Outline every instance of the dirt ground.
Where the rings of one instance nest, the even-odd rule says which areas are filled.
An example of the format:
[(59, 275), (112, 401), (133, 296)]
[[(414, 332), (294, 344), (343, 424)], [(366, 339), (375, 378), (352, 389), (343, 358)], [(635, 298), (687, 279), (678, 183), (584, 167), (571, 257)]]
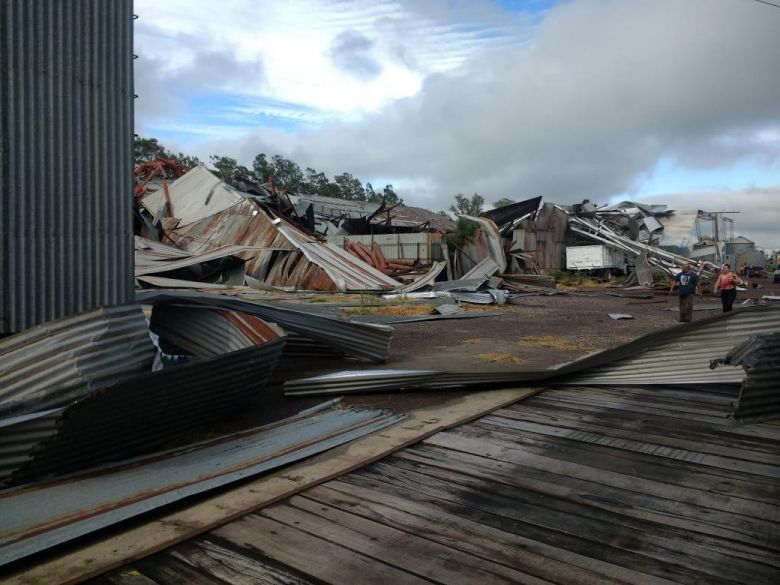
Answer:
[[(283, 398), (281, 381), (347, 369), (432, 369), (456, 372), (486, 372), (532, 370), (547, 368), (578, 359), (588, 354), (620, 345), (646, 333), (673, 326), (678, 322), (677, 298), (656, 290), (651, 299), (625, 298), (607, 294), (609, 289), (599, 288), (578, 288), (565, 295), (524, 297), (517, 305), (470, 307), (471, 311), (499, 312), (500, 316), (465, 319), (451, 319), (395, 324), (389, 360), (384, 364), (372, 364), (350, 360), (309, 360), (283, 364), (274, 376), (276, 383), (264, 395), (261, 408), (268, 416), (277, 417), (322, 402), (323, 398)], [(464, 394), (450, 391), (433, 391), (347, 396), (346, 403), (402, 411), (439, 403)], [(720, 299), (708, 292), (695, 301), (694, 321), (721, 313)], [(761, 279), (758, 288), (739, 293), (737, 303), (764, 295), (780, 294), (780, 284), (773, 284), (770, 279)], [(612, 320), (608, 313), (630, 314), (633, 320)], [(409, 310), (408, 314), (419, 314), (418, 310)], [(258, 410), (246, 414), (257, 417)]]

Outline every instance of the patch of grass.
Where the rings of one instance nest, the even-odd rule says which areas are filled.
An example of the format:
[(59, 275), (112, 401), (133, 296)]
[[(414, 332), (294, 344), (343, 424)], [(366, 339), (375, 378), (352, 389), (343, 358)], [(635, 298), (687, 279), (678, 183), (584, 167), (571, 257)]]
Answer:
[(519, 364), (523, 362), (522, 358), (517, 357), (503, 352), (488, 352), (475, 355), (480, 359), (492, 363), (504, 363)]
[(346, 309), (343, 311), (348, 315), (376, 315), (399, 316), (417, 316), (430, 315), (435, 305), (423, 304), (421, 305), (399, 305), (377, 306), (364, 306)]
[(478, 344), (482, 342), (482, 338), (471, 338), (469, 339), (464, 339), (463, 342), (465, 344)]
[(530, 337), (519, 340), (518, 344), (529, 347), (538, 347), (556, 349), (563, 351), (584, 351), (592, 348), (591, 346), (583, 343), (568, 339), (549, 335), (544, 336)]

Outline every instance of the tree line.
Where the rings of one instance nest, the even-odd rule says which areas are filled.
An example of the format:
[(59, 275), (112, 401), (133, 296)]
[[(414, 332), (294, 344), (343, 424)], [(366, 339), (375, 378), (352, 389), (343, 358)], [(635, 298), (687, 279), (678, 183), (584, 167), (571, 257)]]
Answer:
[[(295, 162), (277, 154), (270, 156), (260, 152), (254, 157), (251, 168), (240, 164), (234, 158), (218, 155), (210, 155), (209, 162), (210, 171), (234, 187), (245, 189), (250, 185), (267, 183), (272, 176), (274, 187), (292, 192), (312, 194), (340, 199), (378, 203), (385, 200), (388, 205), (404, 203), (390, 183), (377, 190), (370, 182), (364, 183), (347, 171), (329, 178), (326, 174), (311, 167), (302, 168)], [(134, 142), (134, 152), (135, 164), (161, 159), (175, 159), (189, 169), (204, 163), (197, 157), (183, 153), (174, 153), (168, 150), (155, 138), (147, 138), (136, 136)], [(454, 197), (455, 201), (449, 210), (452, 215), (478, 215), (485, 210), (486, 199), (475, 192), (470, 198), (458, 192)], [(504, 198), (492, 203), (496, 207), (514, 203), (511, 199)], [(449, 213), (441, 210), (440, 215), (450, 217)]]
[[(270, 156), (264, 153), (259, 153), (254, 157), (251, 168), (241, 164), (232, 157), (217, 155), (210, 155), (208, 165), (211, 171), (221, 179), (234, 187), (243, 188), (253, 184), (263, 184), (272, 180), (275, 188), (292, 192), (312, 194), (348, 200), (374, 202), (379, 203), (384, 199), (389, 205), (403, 203), (390, 183), (380, 189), (375, 187), (369, 182), (363, 184), (361, 180), (347, 172), (337, 174), (331, 179), (325, 173), (310, 167), (303, 169), (295, 162), (277, 154)], [(176, 159), (189, 169), (204, 163), (195, 156), (168, 151), (156, 138), (145, 138), (136, 136), (134, 144), (135, 164), (161, 159)]]

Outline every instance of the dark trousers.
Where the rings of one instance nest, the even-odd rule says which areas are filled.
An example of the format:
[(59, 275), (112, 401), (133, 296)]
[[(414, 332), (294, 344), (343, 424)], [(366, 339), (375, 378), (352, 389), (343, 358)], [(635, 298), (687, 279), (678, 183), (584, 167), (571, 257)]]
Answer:
[(694, 294), (689, 294), (687, 295), (679, 295), (679, 309), (680, 313), (679, 322), (688, 322), (692, 321), (693, 310), (693, 306)]
[(732, 311), (733, 305), (736, 299), (736, 288), (721, 290), (721, 299), (723, 308), (723, 312), (728, 312)]

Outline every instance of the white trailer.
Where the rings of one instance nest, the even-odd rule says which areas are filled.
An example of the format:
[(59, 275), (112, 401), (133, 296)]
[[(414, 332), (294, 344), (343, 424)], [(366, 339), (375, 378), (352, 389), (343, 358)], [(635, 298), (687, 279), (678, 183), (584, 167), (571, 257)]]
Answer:
[(605, 245), (585, 245), (581, 246), (570, 246), (566, 247), (566, 266), (568, 270), (583, 270), (624, 269), (625, 265), (623, 253)]

